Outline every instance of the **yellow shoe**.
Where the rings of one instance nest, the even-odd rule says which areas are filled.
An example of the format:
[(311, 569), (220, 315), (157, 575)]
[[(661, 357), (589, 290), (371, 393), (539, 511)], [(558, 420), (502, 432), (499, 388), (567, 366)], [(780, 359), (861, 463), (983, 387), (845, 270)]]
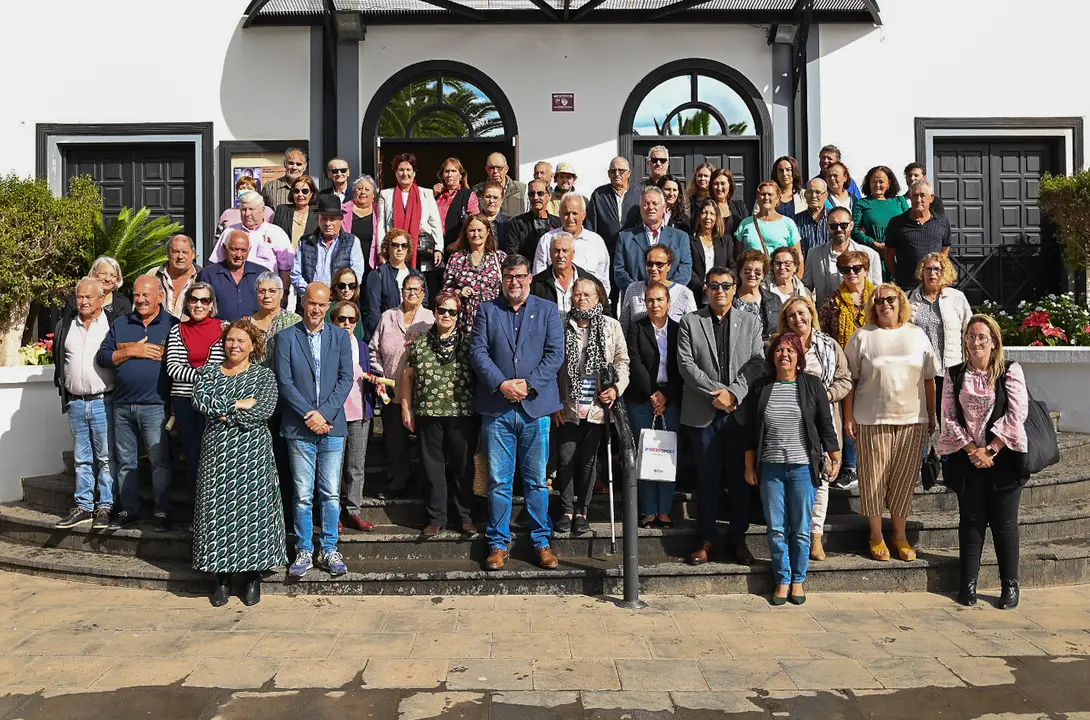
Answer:
[(883, 539), (877, 542), (871, 541), (870, 544), (870, 551), (872, 559), (879, 561), (886, 561), (890, 560), (890, 553)]
[(916, 552), (906, 540), (900, 541), (894, 540), (893, 543), (894, 547), (897, 551), (900, 559), (907, 562), (915, 561), (917, 558)]

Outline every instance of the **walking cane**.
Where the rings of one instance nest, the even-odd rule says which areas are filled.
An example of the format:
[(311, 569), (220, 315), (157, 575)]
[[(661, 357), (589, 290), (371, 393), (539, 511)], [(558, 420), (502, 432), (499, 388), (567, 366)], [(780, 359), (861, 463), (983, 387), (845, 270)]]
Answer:
[(610, 555), (616, 555), (616, 536), (615, 517), (614, 494), (612, 454), (610, 444), (611, 431), (610, 412), (608, 409), (605, 414), (605, 438), (607, 458), (607, 462), (609, 509), (611, 532)]

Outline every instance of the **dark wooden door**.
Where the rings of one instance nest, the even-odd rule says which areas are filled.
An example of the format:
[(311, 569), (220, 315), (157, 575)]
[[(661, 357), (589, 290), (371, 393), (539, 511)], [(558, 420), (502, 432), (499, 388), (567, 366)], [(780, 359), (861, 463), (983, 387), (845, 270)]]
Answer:
[(1037, 205), (1041, 176), (1046, 172), (1057, 172), (1057, 147), (1048, 141), (998, 140), (936, 140), (934, 179), (936, 192), (942, 199), (952, 226), (951, 255), (959, 269), (959, 285), (974, 305), (988, 299), (1009, 306), (1063, 289), (1065, 280), (1060, 251)]
[(123, 207), (149, 207), (152, 217), (168, 217), (183, 225), (183, 232), (192, 237), (196, 237), (196, 159), (191, 145), (163, 144), (78, 145), (68, 146), (65, 151), (65, 186), (72, 177), (83, 174), (90, 175), (101, 188), (104, 205), (104, 216), (115, 218)]
[(437, 182), (440, 169), (446, 159), (452, 157), (458, 158), (465, 169), (471, 186), (488, 179), (485, 171), (486, 161), (489, 155), (496, 152), (504, 154), (508, 161), (510, 177), (516, 177), (517, 169), (510, 143), (501, 137), (493, 139), (416, 139), (398, 140), (382, 139), (378, 154), (379, 167), (375, 176), (381, 188), (393, 187), (396, 181), (391, 164), (392, 159), (405, 151), (416, 156), (418, 163), (416, 182), (421, 187), (431, 187)]
[(734, 198), (750, 205), (755, 199), (756, 185), (760, 182), (759, 143), (756, 139), (750, 140), (699, 138), (680, 138), (676, 139), (662, 138), (634, 138), (633, 146), (634, 158), (630, 158), (634, 174), (646, 177), (646, 158), (651, 148), (658, 145), (664, 145), (669, 149), (671, 174), (682, 180), (683, 191), (696, 166), (705, 161), (716, 167), (729, 169), (735, 178), (736, 186)]

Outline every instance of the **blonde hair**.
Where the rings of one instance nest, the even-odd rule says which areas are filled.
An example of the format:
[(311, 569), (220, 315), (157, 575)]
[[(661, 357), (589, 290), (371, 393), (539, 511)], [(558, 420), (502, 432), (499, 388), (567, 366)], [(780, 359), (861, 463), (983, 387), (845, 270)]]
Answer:
[(958, 275), (955, 267), (946, 254), (939, 252), (934, 252), (927, 255), (921, 260), (916, 269), (915, 276), (916, 280), (922, 283), (924, 278), (924, 268), (928, 263), (933, 261), (938, 262), (941, 266), (941, 283), (943, 288), (953, 286), (957, 281)]
[(865, 323), (868, 325), (877, 325), (876, 301), (882, 290), (890, 290), (894, 292), (898, 300), (898, 327), (909, 321), (912, 314), (912, 308), (905, 293), (899, 286), (894, 283), (887, 282), (882, 284), (877, 287), (867, 302), (865, 313)]
[(983, 324), (988, 328), (991, 335), (994, 347), (986, 371), (991, 387), (995, 385), (999, 377), (1006, 369), (1006, 362), (1001, 330), (996, 320), (987, 314), (974, 314), (969, 320), (962, 338), (963, 350), (963, 357), (968, 358), (968, 345), (967, 338), (969, 334), (969, 329), (975, 324)]
[(793, 306), (801, 303), (806, 305), (811, 315), (811, 333), (820, 332), (818, 313), (816, 306), (812, 299), (806, 296), (801, 295), (789, 299), (783, 305), (779, 319), (777, 330), (778, 335), (787, 332), (795, 332), (789, 328), (787, 321), (787, 316), (790, 310)]

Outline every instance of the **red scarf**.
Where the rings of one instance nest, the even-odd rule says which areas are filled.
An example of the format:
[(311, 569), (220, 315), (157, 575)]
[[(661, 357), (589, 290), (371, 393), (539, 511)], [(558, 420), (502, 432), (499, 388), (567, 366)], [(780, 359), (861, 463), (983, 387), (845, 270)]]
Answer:
[(188, 320), (180, 324), (179, 330), (183, 344), (187, 351), (190, 364), (195, 368), (203, 367), (208, 361), (212, 346), (221, 339), (222, 331), (222, 323), (219, 319), (208, 317), (200, 321)]
[(412, 241), (406, 264), (413, 268), (417, 266), (417, 245), (421, 228), (422, 212), (419, 188), (415, 182), (409, 187), (407, 204), (402, 201), (400, 186), (395, 186), (393, 190), (394, 200), (394, 227), (407, 231), (411, 235)]

